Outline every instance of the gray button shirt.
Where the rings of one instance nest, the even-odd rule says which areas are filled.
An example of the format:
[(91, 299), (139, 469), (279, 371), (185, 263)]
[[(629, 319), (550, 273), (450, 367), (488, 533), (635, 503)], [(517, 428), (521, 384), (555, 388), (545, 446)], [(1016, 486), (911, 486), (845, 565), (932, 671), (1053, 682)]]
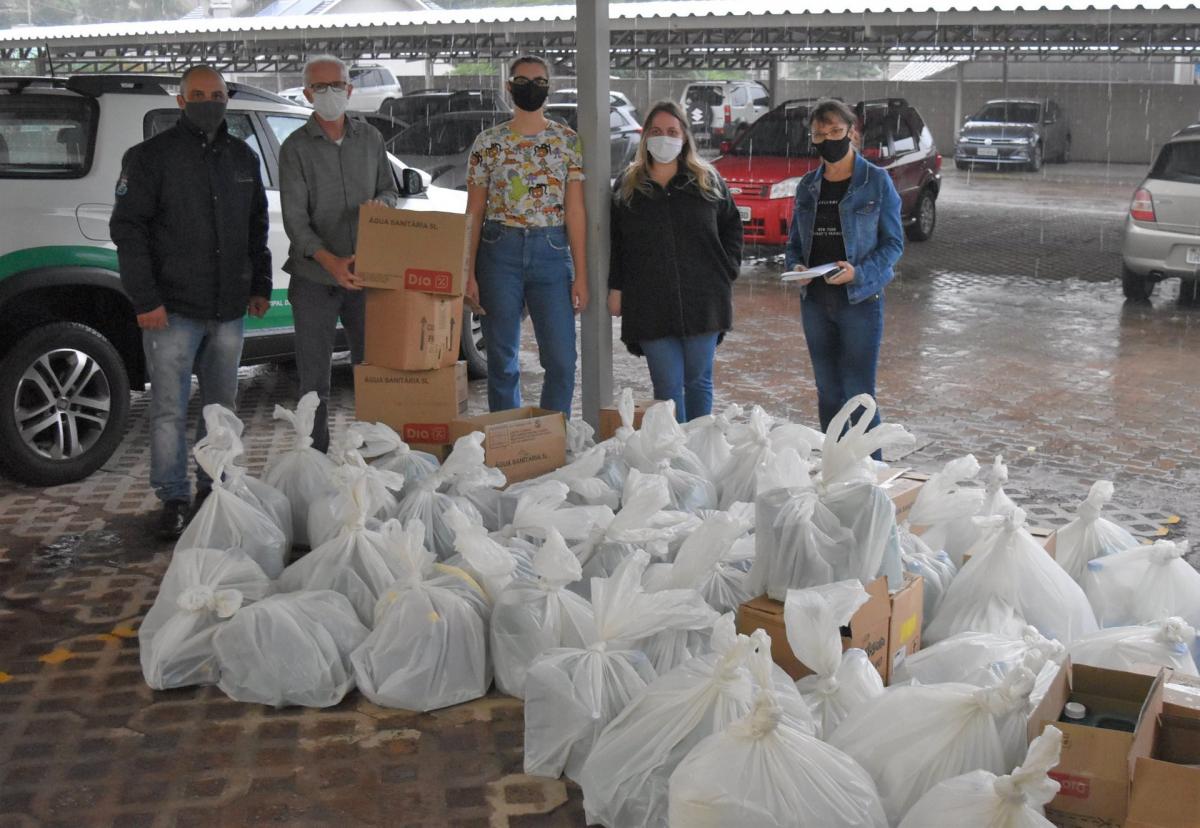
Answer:
[(381, 134), (369, 124), (347, 117), (343, 139), (340, 145), (330, 140), (312, 116), (303, 128), (295, 130), (282, 144), (279, 163), (281, 204), (284, 226), (290, 242), (288, 258), (283, 269), (289, 274), (324, 284), (335, 284), (334, 278), (312, 258), (322, 248), (338, 256), (348, 256), (355, 253), (359, 206), (366, 201), (378, 199), (394, 207), (398, 203), (399, 193)]

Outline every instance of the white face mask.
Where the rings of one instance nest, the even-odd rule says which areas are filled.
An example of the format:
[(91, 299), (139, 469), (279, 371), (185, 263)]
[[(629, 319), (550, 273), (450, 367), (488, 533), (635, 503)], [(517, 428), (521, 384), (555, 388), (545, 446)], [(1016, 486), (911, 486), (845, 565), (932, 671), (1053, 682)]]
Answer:
[(349, 95), (348, 90), (339, 90), (332, 88), (313, 93), (313, 106), (318, 115), (326, 121), (336, 121), (345, 113), (348, 107), (348, 101)]
[(683, 139), (669, 136), (653, 136), (647, 139), (647, 148), (650, 154), (657, 163), (668, 164), (674, 161), (679, 155), (683, 146)]

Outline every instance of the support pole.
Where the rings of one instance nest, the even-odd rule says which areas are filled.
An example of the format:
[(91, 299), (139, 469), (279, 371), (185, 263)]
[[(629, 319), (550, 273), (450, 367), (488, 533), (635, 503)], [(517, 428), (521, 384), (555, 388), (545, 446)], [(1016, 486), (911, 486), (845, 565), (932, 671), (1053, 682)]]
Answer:
[(594, 427), (598, 426), (599, 409), (612, 403), (612, 321), (607, 309), (607, 278), (609, 262), (609, 216), (611, 175), (609, 109), (609, 59), (610, 37), (608, 0), (576, 0), (577, 43), (576, 66), (578, 97), (578, 123), (582, 144), (586, 179), (584, 188), (587, 213), (587, 260), (590, 302), (581, 319), (582, 415)]
[(1003, 54), (1002, 73), (1002, 87), (1001, 96), (1004, 100), (1008, 100), (1008, 80), (1009, 76), (1008, 55), (1008, 49), (1006, 48)]
[(782, 102), (779, 94), (780, 72), (780, 61), (778, 57), (774, 57), (770, 59), (768, 70), (768, 89), (770, 94), (772, 107), (776, 106)]
[(962, 101), (963, 82), (965, 72), (964, 63), (960, 61), (956, 66), (955, 79), (954, 104), (954, 119), (953, 132), (955, 143), (958, 140), (963, 122)]

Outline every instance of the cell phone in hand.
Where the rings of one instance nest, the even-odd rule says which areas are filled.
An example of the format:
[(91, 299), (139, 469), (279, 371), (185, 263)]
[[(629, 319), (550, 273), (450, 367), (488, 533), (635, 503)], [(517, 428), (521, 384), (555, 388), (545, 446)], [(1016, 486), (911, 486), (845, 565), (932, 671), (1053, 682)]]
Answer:
[(826, 283), (829, 283), (846, 271), (844, 267), (838, 267), (835, 269), (825, 274), (823, 278)]

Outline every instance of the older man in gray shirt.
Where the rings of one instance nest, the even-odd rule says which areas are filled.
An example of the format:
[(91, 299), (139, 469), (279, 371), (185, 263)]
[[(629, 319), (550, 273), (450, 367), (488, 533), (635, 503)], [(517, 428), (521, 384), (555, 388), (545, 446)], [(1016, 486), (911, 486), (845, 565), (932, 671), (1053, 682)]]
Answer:
[(349, 342), (353, 363), (364, 360), (365, 296), (362, 283), (354, 271), (359, 206), (373, 201), (395, 207), (399, 195), (381, 135), (373, 126), (345, 116), (352, 87), (346, 65), (334, 56), (322, 56), (309, 59), (304, 71), (305, 95), (316, 110), (304, 127), (293, 132), (282, 144), (279, 163), (281, 204), (285, 229), (290, 241), (289, 256), (284, 268), (292, 277), (287, 294), (294, 314), (296, 351), (300, 395), (316, 390), (321, 400), (313, 435), (313, 446), (326, 452), (329, 442), (327, 407), (337, 322), (341, 320)]

